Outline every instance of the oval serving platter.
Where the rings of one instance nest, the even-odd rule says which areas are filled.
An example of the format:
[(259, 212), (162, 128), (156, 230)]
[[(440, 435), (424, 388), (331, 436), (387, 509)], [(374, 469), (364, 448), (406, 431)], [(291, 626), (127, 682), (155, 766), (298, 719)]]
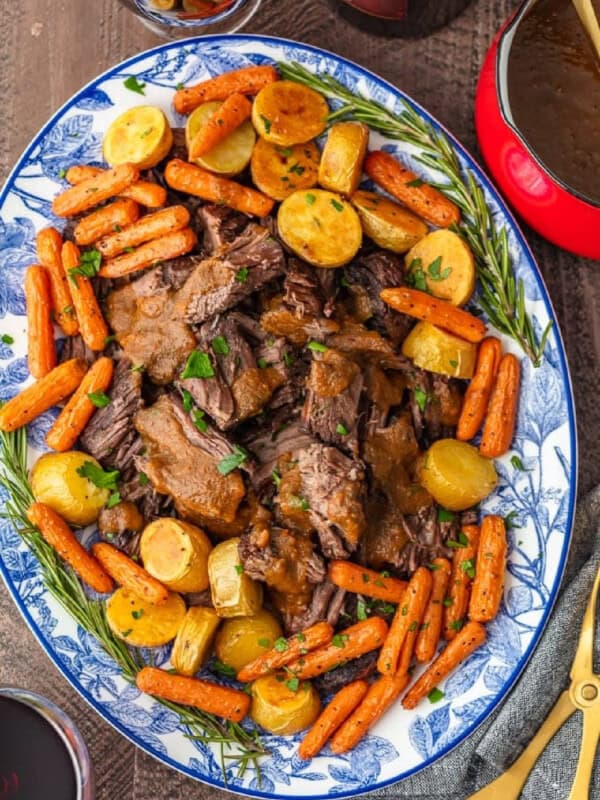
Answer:
[[(0, 570), (14, 601), (47, 654), (71, 684), (101, 716), (141, 749), (193, 778), (254, 797), (349, 797), (396, 782), (428, 766), (466, 738), (496, 707), (514, 684), (538, 641), (556, 598), (569, 546), (576, 491), (576, 441), (572, 391), (560, 333), (555, 323), (548, 339), (542, 365), (536, 369), (505, 336), (504, 347), (522, 357), (523, 380), (514, 448), (498, 462), (500, 486), (484, 503), (484, 511), (510, 517), (509, 559), (503, 607), (497, 619), (488, 627), (489, 641), (442, 684), (443, 698), (434, 704), (425, 700), (411, 713), (396, 705), (353, 752), (337, 757), (327, 751), (309, 763), (296, 757), (299, 737), (263, 736), (271, 755), (261, 760), (261, 779), (249, 768), (241, 778), (231, 763), (225, 782), (217, 749), (189, 739), (176, 714), (124, 681), (117, 666), (90, 636), (74, 622), (44, 587), (37, 562), (9, 521), (0, 519)], [(437, 130), (444, 130), (427, 112), (394, 87), (356, 65), (330, 53), (302, 44), (266, 37), (237, 35), (206, 37), (163, 45), (123, 62), (88, 84), (63, 106), (34, 138), (8, 179), (0, 197), (0, 400), (9, 399), (28, 381), (23, 286), (25, 268), (36, 260), (35, 234), (41, 227), (65, 223), (51, 216), (51, 199), (64, 185), (63, 170), (76, 163), (101, 163), (101, 139), (110, 121), (127, 108), (142, 103), (160, 105), (176, 126), (183, 122), (171, 109), (172, 94), (178, 83), (192, 83), (241, 66), (274, 61), (297, 62), (316, 74), (330, 74), (350, 89), (379, 102), (398, 114), (407, 104)], [(449, 135), (463, 169), (472, 170), (499, 225), (507, 226), (510, 251), (517, 277), (523, 279), (527, 307), (539, 335), (554, 315), (541, 275), (519, 229), (492, 185), (462, 146)], [(371, 144), (399, 154), (426, 178), (434, 181), (441, 176), (414, 160), (419, 152), (409, 145), (371, 134)], [(44, 449), (44, 437), (55, 415), (49, 411), (29, 427), (30, 459)], [(145, 97), (129, 92), (123, 82), (132, 75), (144, 86)], [(161, 650), (155, 657), (158, 665), (165, 662), (169, 654)]]

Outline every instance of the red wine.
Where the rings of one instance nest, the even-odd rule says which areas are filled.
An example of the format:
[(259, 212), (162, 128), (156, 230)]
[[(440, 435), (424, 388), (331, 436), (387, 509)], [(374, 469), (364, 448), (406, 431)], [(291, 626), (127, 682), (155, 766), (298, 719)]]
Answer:
[(0, 696), (0, 800), (76, 800), (77, 792), (74, 764), (66, 745), (53, 727), (40, 713), (19, 701)]
[(376, 34), (386, 36), (424, 36), (445, 25), (465, 8), (472, 0), (334, 0), (340, 15), (355, 25)]

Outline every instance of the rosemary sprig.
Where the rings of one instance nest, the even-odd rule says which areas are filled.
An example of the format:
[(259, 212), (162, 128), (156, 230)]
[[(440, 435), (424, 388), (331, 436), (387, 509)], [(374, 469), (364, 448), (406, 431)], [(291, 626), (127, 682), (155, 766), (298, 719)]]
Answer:
[(389, 138), (406, 142), (421, 150), (417, 160), (442, 174), (444, 181), (432, 184), (460, 208), (462, 217), (461, 224), (452, 228), (469, 244), (474, 253), (481, 287), (480, 304), (495, 327), (515, 340), (537, 368), (541, 363), (552, 324), (551, 320), (538, 340), (530, 317), (525, 307), (524, 285), (521, 279), (517, 279), (510, 258), (507, 229), (497, 227), (493, 215), (485, 201), (485, 196), (472, 171), (463, 170), (452, 145), (446, 136), (420, 117), (416, 111), (406, 103), (399, 115), (393, 113), (380, 104), (353, 93), (331, 76), (323, 74), (315, 75), (296, 62), (290, 64), (279, 62), (278, 67), (283, 77), (306, 85), (340, 104), (327, 118), (331, 122), (342, 119), (352, 119), (362, 122)]
[[(62, 563), (55, 551), (29, 522), (25, 511), (34, 500), (27, 474), (27, 438), (26, 427), (13, 432), (0, 434), (0, 485), (8, 492), (8, 499), (0, 516), (10, 520), (40, 563), (43, 583), (51, 594), (85, 631), (91, 634), (118, 665), (125, 679), (133, 684), (137, 672), (144, 666), (138, 651), (132, 650), (121, 640), (114, 636), (107, 623), (104, 602), (88, 598), (76, 574)], [(238, 724), (226, 721), (205, 712), (164, 700), (158, 701), (178, 714), (182, 725), (189, 731), (189, 737), (207, 744), (217, 744), (220, 748), (224, 782), (227, 783), (226, 758), (238, 763), (238, 775), (242, 775), (249, 766), (254, 767), (260, 782), (260, 767), (257, 759), (268, 754), (256, 733), (246, 731)]]

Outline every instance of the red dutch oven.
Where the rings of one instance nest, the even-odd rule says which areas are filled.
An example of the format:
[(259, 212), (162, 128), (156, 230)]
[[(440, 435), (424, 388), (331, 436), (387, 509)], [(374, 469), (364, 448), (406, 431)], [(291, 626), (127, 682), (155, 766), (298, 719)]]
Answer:
[(478, 83), (475, 106), (475, 121), (478, 140), (483, 157), (496, 182), (511, 204), (529, 225), (546, 239), (571, 252), (588, 258), (600, 260), (600, 203), (595, 203), (579, 194), (556, 176), (542, 163), (531, 146), (523, 137), (514, 122), (510, 107), (507, 85), (507, 71), (514, 34), (521, 21), (536, 0), (528, 0), (498, 34), (486, 56)]

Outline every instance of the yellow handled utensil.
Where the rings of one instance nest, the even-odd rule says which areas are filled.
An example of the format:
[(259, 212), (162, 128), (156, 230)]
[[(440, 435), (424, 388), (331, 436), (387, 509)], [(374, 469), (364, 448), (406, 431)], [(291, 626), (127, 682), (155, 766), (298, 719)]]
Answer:
[(600, 582), (600, 568), (596, 576), (584, 617), (578, 645), (571, 669), (571, 683), (569, 688), (562, 693), (538, 732), (521, 755), (506, 772), (490, 784), (471, 796), (468, 800), (517, 800), (528, 777), (539, 756), (561, 726), (577, 710), (583, 711), (583, 728), (582, 743), (575, 778), (567, 800), (586, 800), (589, 796), (589, 788), (596, 750), (600, 734), (600, 676), (593, 672), (595, 612)]

